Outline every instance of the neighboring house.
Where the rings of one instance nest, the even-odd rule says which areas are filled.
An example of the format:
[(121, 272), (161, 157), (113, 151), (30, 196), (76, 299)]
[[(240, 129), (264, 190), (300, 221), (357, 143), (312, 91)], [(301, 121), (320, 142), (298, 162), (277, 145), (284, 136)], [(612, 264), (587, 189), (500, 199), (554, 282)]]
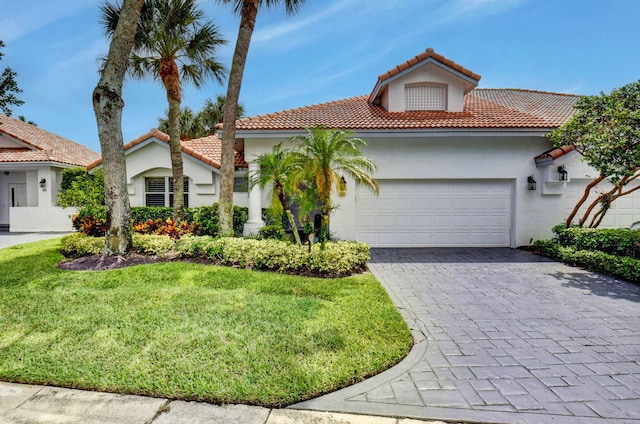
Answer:
[[(550, 238), (552, 226), (564, 221), (581, 195), (585, 186), (598, 173), (580, 161), (580, 154), (569, 149), (554, 149), (544, 135), (566, 122), (573, 115), (573, 106), (580, 96), (516, 89), (476, 89), (481, 76), (428, 49), (426, 51), (380, 76), (372, 92), (368, 95), (238, 120), (236, 146), (242, 146), (251, 173), (259, 170), (252, 160), (262, 153), (270, 151), (274, 144), (305, 133), (302, 128), (317, 126), (350, 130), (369, 144), (362, 152), (379, 165), (375, 177), (380, 183), (379, 198), (347, 179), (347, 195), (341, 198), (335, 192), (335, 203), (340, 206), (331, 217), (331, 234), (337, 238), (363, 241), (375, 246), (519, 246), (529, 244), (531, 239)], [(605, 219), (604, 226), (626, 227), (640, 219), (640, 191), (634, 196), (617, 200)], [(254, 186), (249, 195), (249, 221), (245, 228), (245, 233), (255, 233), (263, 224), (260, 213), (262, 205), (268, 204), (267, 193)], [(562, 180), (557, 168), (564, 165), (567, 180)], [(537, 182), (535, 191), (528, 183), (531, 178)]]
[[(168, 135), (156, 129), (149, 132), (124, 145), (127, 171), (127, 183), (131, 206), (173, 206), (173, 184)], [(221, 140), (215, 135), (181, 142), (183, 157), (185, 207), (192, 207), (212, 204), (218, 201), (220, 180), (219, 174), (221, 151)], [(242, 154), (236, 153), (236, 182), (234, 198), (234, 204), (247, 207), (248, 199), (246, 176), (247, 165), (244, 161)], [(89, 170), (102, 166), (101, 158), (88, 165)]]
[(70, 216), (75, 210), (56, 207), (57, 195), (59, 190), (62, 170), (69, 167), (83, 167), (97, 159), (99, 154), (80, 144), (48, 132), (20, 120), (0, 114), (0, 227), (4, 230), (8, 229), (13, 232), (44, 231), (73, 231)]

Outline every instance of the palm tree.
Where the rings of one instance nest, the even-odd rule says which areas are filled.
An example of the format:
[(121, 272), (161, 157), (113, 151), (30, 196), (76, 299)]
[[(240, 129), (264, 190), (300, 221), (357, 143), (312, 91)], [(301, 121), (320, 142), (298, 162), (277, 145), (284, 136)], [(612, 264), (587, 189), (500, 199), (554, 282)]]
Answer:
[[(208, 135), (207, 131), (203, 124), (200, 114), (195, 114), (190, 107), (185, 107), (180, 109), (180, 140), (188, 140), (201, 137)], [(163, 132), (168, 133), (170, 130), (168, 117), (166, 118), (159, 118), (158, 123), (158, 129)]]
[[(196, 0), (146, 0), (143, 7), (128, 70), (130, 75), (140, 79), (150, 76), (161, 81), (165, 89), (169, 107), (168, 117), (172, 168), (174, 185), (174, 219), (182, 219), (184, 206), (183, 193), (183, 166), (180, 142), (180, 120), (181, 82), (192, 82), (198, 89), (208, 79), (213, 78), (221, 83), (225, 74), (224, 68), (215, 58), (216, 48), (227, 41), (222, 39), (217, 27), (210, 22), (206, 22), (204, 12), (197, 7)], [(112, 35), (119, 18), (121, 6), (108, 3), (102, 6), (102, 23), (108, 36)]]
[(261, 6), (273, 7), (284, 3), (286, 13), (291, 14), (295, 13), (305, 0), (216, 0), (224, 4), (233, 4), (235, 13), (240, 15), (239, 31), (233, 56), (227, 91), (222, 142), (221, 165), (221, 186), (219, 200), (219, 227), (221, 235), (233, 235), (233, 194), (235, 163), (234, 157), (237, 109), (245, 65), (249, 47), (258, 12)]
[[(218, 94), (214, 103), (210, 98), (207, 99), (203, 108), (199, 113), (200, 120), (206, 131), (207, 135), (215, 133), (216, 125), (223, 122), (224, 118), (224, 113), (226, 102), (226, 97)], [(236, 110), (236, 119), (244, 118), (244, 104), (238, 103)]]
[(291, 227), (297, 244), (302, 244), (297, 229), (297, 225), (290, 208), (289, 202), (287, 198), (287, 192), (291, 193), (295, 187), (294, 174), (294, 166), (293, 157), (290, 151), (282, 148), (282, 142), (272, 147), (272, 151), (260, 155), (255, 159), (260, 169), (256, 174), (250, 175), (250, 183), (252, 186), (257, 184), (262, 188), (271, 183), (273, 187), (273, 194), (272, 207), (276, 210), (284, 211)]
[(125, 156), (121, 123), (122, 110), (124, 103), (121, 97), (123, 81), (127, 67), (126, 65), (136, 36), (137, 25), (144, 0), (124, 0), (121, 10), (121, 22), (114, 27), (108, 55), (92, 97), (94, 110), (97, 122), (102, 154), (105, 181), (107, 228), (104, 253), (109, 254), (126, 254), (132, 246), (132, 240), (130, 216), (130, 205), (127, 189)]
[(327, 238), (327, 230), (329, 223), (329, 216), (333, 208), (331, 193), (333, 185), (343, 177), (339, 174), (350, 176), (357, 183), (371, 188), (377, 195), (379, 191), (379, 183), (369, 174), (377, 169), (376, 164), (361, 153), (360, 146), (366, 146), (366, 142), (359, 138), (351, 138), (349, 132), (321, 127), (307, 128), (307, 136), (295, 136), (292, 141), (300, 142), (300, 146), (292, 152), (294, 162), (301, 173), (302, 177), (316, 190), (322, 216), (320, 231), (320, 240), (323, 244)]

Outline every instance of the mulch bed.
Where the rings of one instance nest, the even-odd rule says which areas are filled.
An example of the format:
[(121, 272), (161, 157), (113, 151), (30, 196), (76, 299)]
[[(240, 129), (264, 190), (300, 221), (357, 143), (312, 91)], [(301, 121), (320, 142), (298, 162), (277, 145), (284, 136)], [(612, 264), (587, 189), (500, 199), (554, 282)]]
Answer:
[(58, 264), (58, 268), (67, 270), (86, 271), (93, 271), (114, 269), (137, 265), (169, 261), (170, 259), (147, 255), (133, 253), (126, 255), (90, 255), (64, 261)]

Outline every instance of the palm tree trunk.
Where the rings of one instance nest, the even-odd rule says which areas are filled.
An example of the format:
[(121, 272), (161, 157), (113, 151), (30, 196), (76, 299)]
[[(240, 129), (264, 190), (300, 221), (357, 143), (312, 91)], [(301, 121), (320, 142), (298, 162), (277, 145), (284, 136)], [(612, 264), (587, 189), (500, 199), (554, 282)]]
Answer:
[(293, 235), (295, 240), (298, 245), (301, 245), (301, 240), (298, 232), (298, 228), (293, 215), (290, 209), (282, 183), (278, 183), (276, 187), (277, 195), (282, 206), (284, 210), (290, 225), (292, 229)]
[(130, 204), (128, 195), (125, 157), (121, 121), (124, 104), (122, 97), (122, 84), (128, 64), (128, 60), (133, 44), (143, 0), (124, 0), (120, 17), (111, 43), (107, 60), (99, 81), (93, 92), (93, 105), (97, 123), (103, 162), (105, 186), (105, 202), (107, 218), (107, 227), (104, 253), (109, 255), (118, 254), (126, 254), (132, 246), (132, 238), (130, 218)]
[(168, 130), (173, 181), (173, 219), (180, 222), (184, 216), (184, 181), (183, 162), (180, 139), (181, 132), (180, 117), (181, 93), (178, 67), (174, 60), (161, 60), (159, 72), (165, 88), (169, 107), (168, 116)]
[(241, 11), (241, 17), (228, 85), (225, 104), (221, 159), (221, 177), (219, 203), (219, 234), (225, 236), (233, 236), (233, 193), (235, 165), (235, 157), (234, 152), (235, 148), (237, 108), (245, 65), (251, 39), (257, 17), (259, 0), (244, 0)]

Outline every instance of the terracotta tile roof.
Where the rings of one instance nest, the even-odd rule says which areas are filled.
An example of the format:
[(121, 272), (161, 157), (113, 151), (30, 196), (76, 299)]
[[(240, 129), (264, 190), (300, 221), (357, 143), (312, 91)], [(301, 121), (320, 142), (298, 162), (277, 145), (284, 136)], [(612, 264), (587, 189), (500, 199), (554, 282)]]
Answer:
[[(181, 141), (181, 148), (183, 152), (207, 164), (216, 168), (220, 168), (221, 152), (221, 139), (215, 135), (189, 140), (185, 140)], [(168, 144), (170, 138), (168, 135), (156, 129), (152, 129), (147, 133), (131, 141), (123, 146), (126, 151), (147, 140), (154, 137)], [(249, 167), (244, 160), (244, 154), (236, 152), (235, 157), (235, 166), (239, 168), (244, 168)], [(102, 160), (101, 158), (90, 164), (87, 168), (91, 169), (101, 164)]]
[(469, 70), (437, 53), (431, 48), (428, 47), (426, 51), (386, 72), (378, 77), (379, 82), (383, 81), (417, 64), (429, 58), (431, 58), (475, 80), (480, 80), (481, 76)]
[(551, 159), (554, 160), (564, 155), (565, 154), (575, 150), (575, 146), (572, 145), (568, 146), (563, 146), (549, 150), (535, 157), (534, 159), (537, 160)]
[(264, 131), (295, 130), (307, 127), (320, 126), (350, 130), (385, 130), (389, 129), (402, 130), (455, 129), (545, 129), (559, 127), (573, 115), (573, 106), (580, 96), (516, 89), (475, 89), (464, 96), (464, 112), (425, 111), (397, 112), (388, 112), (382, 106), (371, 104), (368, 100), (368, 96), (362, 96), (237, 120), (237, 130), (242, 131), (260, 130)]
[(85, 166), (98, 158), (98, 153), (78, 143), (51, 133), (23, 121), (0, 114), (0, 134), (4, 133), (11, 138), (18, 140), (24, 144), (25, 148), (2, 148), (0, 152), (0, 162), (55, 162), (68, 165)]

